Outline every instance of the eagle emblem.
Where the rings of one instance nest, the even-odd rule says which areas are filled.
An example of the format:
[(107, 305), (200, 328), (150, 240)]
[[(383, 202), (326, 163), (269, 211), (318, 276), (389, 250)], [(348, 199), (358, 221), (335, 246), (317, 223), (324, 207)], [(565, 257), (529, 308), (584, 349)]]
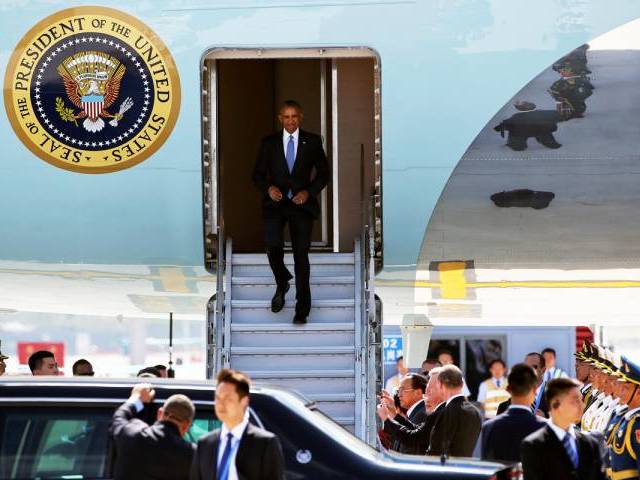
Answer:
[(76, 113), (75, 109), (66, 107), (62, 98), (56, 97), (56, 110), (63, 121), (72, 122), (77, 126), (79, 120), (84, 119), (82, 126), (89, 132), (100, 132), (105, 125), (103, 118), (110, 119), (109, 124), (114, 127), (118, 125), (118, 120), (122, 119), (125, 112), (133, 106), (133, 101), (129, 96), (122, 102), (117, 113), (113, 114), (108, 111), (118, 98), (121, 82), (126, 70), (125, 66), (116, 58), (105, 53), (96, 51), (81, 51), (65, 59), (57, 68), (58, 73), (62, 77), (66, 94), (71, 103), (80, 110)]

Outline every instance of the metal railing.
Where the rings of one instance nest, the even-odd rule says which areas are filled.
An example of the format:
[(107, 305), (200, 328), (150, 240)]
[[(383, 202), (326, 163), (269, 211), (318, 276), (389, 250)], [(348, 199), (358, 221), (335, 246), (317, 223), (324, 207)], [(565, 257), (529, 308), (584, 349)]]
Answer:
[(362, 351), (361, 356), (362, 362), (361, 373), (363, 377), (362, 387), (363, 391), (362, 400), (362, 407), (363, 423), (365, 427), (363, 440), (375, 447), (377, 438), (376, 425), (376, 413), (377, 393), (382, 389), (382, 305), (379, 298), (375, 294), (375, 275), (377, 270), (376, 259), (381, 257), (376, 255), (376, 220), (375, 209), (378, 195), (374, 192), (362, 201), (363, 221), (360, 242), (360, 254), (361, 282), (355, 287), (360, 289), (361, 309), (361, 327), (360, 331)]
[[(220, 224), (217, 228), (217, 236), (216, 234), (217, 246), (215, 267), (216, 283), (216, 292), (211, 298), (208, 303), (207, 314), (207, 346), (206, 378), (213, 378), (214, 374), (219, 370), (224, 363), (223, 354), (225, 317), (226, 309), (225, 305), (226, 297), (224, 285), (226, 274), (227, 253), (225, 236), (223, 227)], [(222, 327), (218, 329), (218, 324)]]

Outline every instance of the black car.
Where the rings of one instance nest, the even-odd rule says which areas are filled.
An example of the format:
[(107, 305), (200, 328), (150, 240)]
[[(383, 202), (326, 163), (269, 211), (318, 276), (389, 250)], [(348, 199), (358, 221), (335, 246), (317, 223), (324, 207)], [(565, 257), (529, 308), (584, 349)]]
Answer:
[[(0, 479), (109, 479), (112, 459), (108, 429), (114, 409), (129, 397), (134, 380), (0, 377)], [(477, 479), (496, 480), (510, 478), (511, 469), (502, 464), (482, 462), (471, 459), (441, 459), (436, 457), (397, 455), (377, 451), (348, 432), (316, 409), (314, 403), (292, 392), (269, 386), (254, 386), (250, 402), (252, 422), (278, 435), (283, 445), (287, 479)], [(196, 418), (187, 436), (192, 442), (221, 424), (215, 417), (213, 397), (214, 389), (210, 382), (188, 382), (154, 379), (156, 398), (153, 406), (142, 411), (147, 421), (152, 423), (159, 405), (173, 393), (187, 394), (196, 404)]]

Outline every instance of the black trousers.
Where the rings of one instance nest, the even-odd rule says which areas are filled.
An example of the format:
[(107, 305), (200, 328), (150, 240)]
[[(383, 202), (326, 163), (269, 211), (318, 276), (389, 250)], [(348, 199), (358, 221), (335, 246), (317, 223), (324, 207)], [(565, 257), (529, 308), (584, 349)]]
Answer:
[(265, 241), (269, 263), (277, 285), (281, 288), (293, 277), (284, 264), (284, 226), (288, 224), (291, 238), (294, 263), (296, 294), (296, 314), (308, 316), (311, 308), (311, 295), (309, 282), (310, 268), (308, 254), (311, 242), (311, 234), (314, 217), (301, 207), (292, 203), (287, 197), (280, 201), (284, 203), (277, 208), (263, 208)]

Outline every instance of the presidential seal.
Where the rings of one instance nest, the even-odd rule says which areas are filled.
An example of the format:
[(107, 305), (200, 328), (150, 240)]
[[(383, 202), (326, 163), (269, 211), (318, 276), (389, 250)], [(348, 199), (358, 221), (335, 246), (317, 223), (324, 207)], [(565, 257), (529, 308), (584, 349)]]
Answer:
[(142, 162), (160, 148), (174, 127), (180, 108), (180, 85), (176, 66), (167, 48), (151, 29), (133, 17), (114, 9), (99, 7), (77, 7), (61, 11), (41, 21), (25, 35), (14, 50), (5, 75), (4, 94), (6, 112), (17, 135), (31, 152), (47, 162), (60, 168), (83, 173), (103, 173), (121, 170)]

